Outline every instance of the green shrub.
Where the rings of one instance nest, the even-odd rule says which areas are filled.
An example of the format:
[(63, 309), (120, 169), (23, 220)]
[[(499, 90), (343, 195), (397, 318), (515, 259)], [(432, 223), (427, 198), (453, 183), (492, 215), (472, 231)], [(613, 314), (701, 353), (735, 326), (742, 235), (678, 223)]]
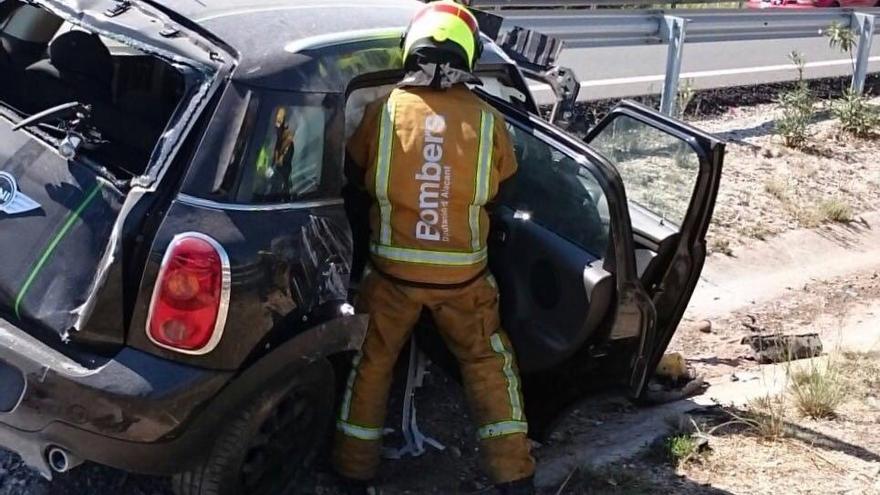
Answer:
[(829, 47), (838, 49), (844, 53), (852, 53), (853, 48), (856, 46), (856, 37), (853, 30), (834, 21), (824, 34), (829, 40)]
[(809, 136), (808, 131), (809, 124), (813, 116), (815, 100), (804, 78), (805, 60), (800, 53), (794, 51), (789, 54), (789, 58), (795, 65), (798, 72), (798, 81), (793, 89), (782, 92), (777, 98), (776, 103), (781, 111), (781, 115), (776, 123), (776, 131), (782, 138), (785, 146), (795, 148), (802, 147), (806, 142)]
[(677, 116), (682, 117), (684, 116), (688, 107), (695, 97), (696, 93), (692, 79), (686, 79), (681, 85), (678, 94), (678, 111)]
[[(832, 111), (835, 117), (839, 120), (841, 129), (848, 134), (858, 137), (870, 137), (880, 125), (880, 110), (869, 104), (864, 96), (848, 88), (841, 98), (832, 105)], [(849, 55), (852, 64), (853, 72), (855, 72), (856, 64), (853, 51), (856, 46), (856, 33), (850, 28), (834, 22), (824, 34), (829, 40), (829, 47), (838, 49), (843, 53)]]
[(832, 109), (833, 114), (839, 121), (842, 130), (851, 135), (864, 138), (873, 135), (880, 126), (880, 110), (875, 106), (869, 104), (866, 97), (851, 90), (844, 91), (843, 97), (834, 103)]

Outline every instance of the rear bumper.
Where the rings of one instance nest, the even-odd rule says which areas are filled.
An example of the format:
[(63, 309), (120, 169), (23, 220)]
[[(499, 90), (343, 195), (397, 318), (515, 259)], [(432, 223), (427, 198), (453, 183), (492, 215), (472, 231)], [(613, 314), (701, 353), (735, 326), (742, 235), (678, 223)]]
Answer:
[(210, 414), (199, 414), (201, 406), (211, 401), (231, 378), (231, 373), (189, 367), (129, 348), (124, 348), (111, 359), (96, 356), (76, 361), (53, 349), (0, 318), (0, 445), (19, 453), (24, 461), (48, 477), (52, 475), (44, 456), (50, 446), (59, 446), (76, 457), (132, 471), (157, 474), (170, 474), (186, 467), (181, 461), (190, 458), (211, 436), (197, 433), (211, 430), (207, 422), (215, 421)]

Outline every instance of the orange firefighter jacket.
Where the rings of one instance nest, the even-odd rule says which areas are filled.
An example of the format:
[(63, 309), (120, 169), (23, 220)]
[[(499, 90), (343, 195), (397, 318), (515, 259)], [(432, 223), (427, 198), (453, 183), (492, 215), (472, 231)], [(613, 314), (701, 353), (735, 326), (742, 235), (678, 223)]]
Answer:
[(484, 206), (497, 195), (499, 183), (516, 173), (517, 163), (503, 117), (460, 83), (444, 91), (423, 87), (396, 88), (388, 97), (369, 106), (359, 127), (348, 143), (349, 156), (359, 165), (367, 169), (365, 184), (375, 200), (371, 213), (371, 260), (379, 271), (405, 281), (442, 285), (465, 283), (486, 269), (489, 219)]

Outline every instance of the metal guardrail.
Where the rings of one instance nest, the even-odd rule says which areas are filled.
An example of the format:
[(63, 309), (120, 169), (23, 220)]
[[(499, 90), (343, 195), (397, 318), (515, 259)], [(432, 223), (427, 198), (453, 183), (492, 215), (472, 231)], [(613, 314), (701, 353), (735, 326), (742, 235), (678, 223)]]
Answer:
[[(668, 45), (666, 71), (661, 101), (661, 110), (670, 115), (676, 107), (684, 43), (720, 42), (821, 37), (833, 23), (851, 29), (858, 39), (852, 84), (852, 88), (859, 93), (863, 91), (877, 19), (880, 15), (880, 8), (865, 9), (817, 9), (792, 11), (774, 10), (697, 10), (653, 11), (544, 9), (534, 10), (503, 10), (496, 12), (505, 18), (503, 30), (518, 26), (562, 39), (569, 48), (663, 44)], [(544, 5), (586, 5), (590, 0), (552, 0)], [(478, 8), (487, 3), (527, 3), (527, 0), (486, 0), (475, 4)]]
[(609, 7), (633, 6), (668, 5), (682, 5), (732, 3), (743, 4), (746, 0), (471, 0), (470, 6), (484, 10), (497, 9), (535, 8), (539, 9), (562, 8), (572, 8), (587, 9)]

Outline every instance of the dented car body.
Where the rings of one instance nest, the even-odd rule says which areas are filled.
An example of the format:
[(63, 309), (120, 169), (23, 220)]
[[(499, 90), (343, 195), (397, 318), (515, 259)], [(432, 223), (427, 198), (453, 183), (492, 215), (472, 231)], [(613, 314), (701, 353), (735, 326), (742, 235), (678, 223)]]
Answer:
[[(323, 436), (333, 410), (334, 365), (344, 362), (363, 340), (366, 319), (350, 308), (366, 252), (366, 199), (346, 181), (344, 143), (367, 103), (387, 93), (401, 75), (399, 39), (418, 3), (406, 0), (368, 0), (355, 6), (333, 0), (228, 2), (79, 0), (0, 1), (0, 67), (8, 84), (0, 86), (0, 309), (0, 442), (48, 477), (85, 459), (142, 473), (175, 475), (178, 493), (267, 493), (289, 481)], [(587, 392), (589, 382), (625, 386), (637, 397), (680, 320), (705, 259), (705, 237), (720, 177), (723, 142), (633, 103), (618, 107), (586, 137), (591, 147), (542, 120), (525, 78), (542, 72), (517, 55), (515, 42), (487, 41), (477, 72), (484, 84), (477, 91), (506, 115), (522, 169), (493, 208), (492, 269), (501, 284), (503, 320), (518, 353), (537, 432), (565, 405)], [(440, 364), (453, 366), (425, 320), (418, 331), (420, 347)], [(206, 491), (192, 478), (208, 464), (230, 472), (215, 491)], [(257, 429), (290, 410), (270, 436), (280, 440), (267, 446), (254, 441)], [(218, 439), (239, 434), (240, 452), (218, 452)], [(254, 460), (259, 449), (273, 453), (276, 461)]]

